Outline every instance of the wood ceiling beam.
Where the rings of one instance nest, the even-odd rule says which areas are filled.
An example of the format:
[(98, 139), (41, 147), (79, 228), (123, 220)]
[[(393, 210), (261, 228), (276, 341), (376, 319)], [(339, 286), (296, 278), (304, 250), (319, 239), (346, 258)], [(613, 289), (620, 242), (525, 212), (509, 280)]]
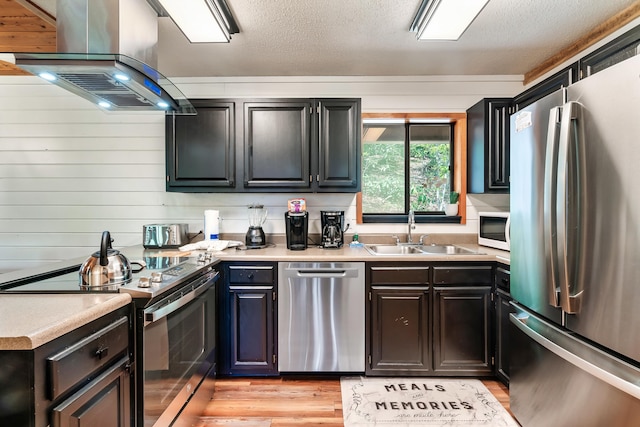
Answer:
[[(56, 52), (57, 48), (56, 39), (56, 29), (55, 18), (29, 0), (0, 0), (0, 52)], [(29, 75), (31, 74), (8, 62), (0, 61), (0, 75)]]
[(30, 11), (43, 21), (55, 28), (56, 24), (56, 18), (43, 9), (32, 1), (30, 0), (14, 0), (15, 2), (22, 6), (26, 9)]
[(552, 56), (533, 69), (525, 74), (523, 84), (526, 85), (532, 82), (558, 66), (564, 62), (574, 57), (589, 47), (593, 45), (640, 16), (640, 0), (633, 4), (595, 27), (588, 33), (573, 43)]

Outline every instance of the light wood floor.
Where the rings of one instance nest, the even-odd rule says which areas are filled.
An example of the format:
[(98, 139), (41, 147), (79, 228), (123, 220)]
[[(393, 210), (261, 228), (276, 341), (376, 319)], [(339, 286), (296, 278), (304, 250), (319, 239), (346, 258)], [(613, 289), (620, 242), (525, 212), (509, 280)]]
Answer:
[[(324, 379), (256, 378), (244, 378), (240, 379), (217, 379), (213, 399), (207, 408), (197, 427), (212, 427), (216, 426), (235, 427), (277, 427), (310, 425), (327, 426), (343, 426), (341, 393), (339, 378)], [(508, 390), (500, 381), (482, 380), (484, 384), (508, 411), (509, 409), (509, 399)]]

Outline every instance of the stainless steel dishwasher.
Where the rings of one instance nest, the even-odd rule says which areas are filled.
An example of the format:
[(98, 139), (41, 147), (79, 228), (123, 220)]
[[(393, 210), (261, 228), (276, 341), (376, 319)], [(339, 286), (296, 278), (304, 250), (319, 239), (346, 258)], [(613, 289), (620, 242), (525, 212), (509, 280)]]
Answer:
[(290, 263), (280, 262), (279, 266), (278, 285), (278, 368), (280, 372), (364, 372), (365, 366), (365, 286), (364, 263), (360, 262), (349, 263), (335, 262), (302, 262)]

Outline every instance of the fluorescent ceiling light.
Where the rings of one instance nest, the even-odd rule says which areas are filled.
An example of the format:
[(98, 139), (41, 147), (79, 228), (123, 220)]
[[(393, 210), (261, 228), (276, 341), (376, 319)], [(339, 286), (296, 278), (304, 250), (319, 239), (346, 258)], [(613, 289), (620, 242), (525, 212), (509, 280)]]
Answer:
[(191, 43), (230, 42), (230, 34), (222, 14), (212, 0), (158, 0), (162, 6)]
[(417, 38), (421, 40), (458, 40), (471, 23), (482, 10), (489, 0), (423, 0), (423, 1), (411, 26), (410, 31), (418, 33)]

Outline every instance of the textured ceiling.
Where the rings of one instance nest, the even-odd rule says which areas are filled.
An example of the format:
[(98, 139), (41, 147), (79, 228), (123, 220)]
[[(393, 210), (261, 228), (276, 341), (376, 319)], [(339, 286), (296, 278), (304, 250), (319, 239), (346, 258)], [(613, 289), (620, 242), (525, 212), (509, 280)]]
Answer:
[[(548, 58), (585, 35), (595, 26), (640, 0), (490, 0), (486, 7), (458, 41), (429, 42), (416, 40), (415, 34), (408, 31), (421, 0), (226, 0), (240, 28), (229, 44), (190, 44), (169, 18), (159, 18), (158, 68), (168, 77), (228, 76), (381, 75), (478, 75), (525, 74)], [(53, 0), (35, 0), (51, 4)]]

